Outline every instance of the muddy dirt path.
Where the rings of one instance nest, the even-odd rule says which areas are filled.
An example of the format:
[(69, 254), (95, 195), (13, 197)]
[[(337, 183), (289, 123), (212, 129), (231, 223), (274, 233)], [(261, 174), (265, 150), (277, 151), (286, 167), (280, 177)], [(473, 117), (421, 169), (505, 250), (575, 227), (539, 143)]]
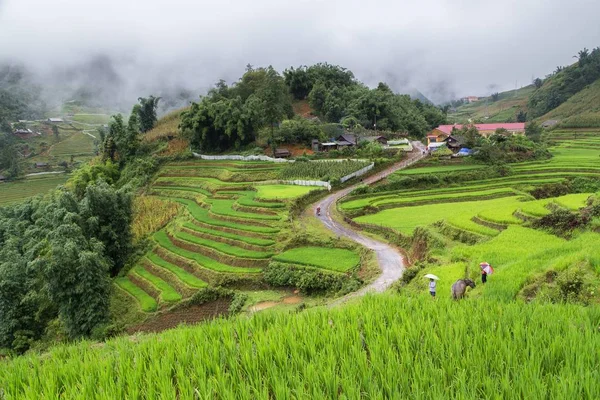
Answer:
[[(332, 194), (312, 206), (315, 217), (317, 207), (321, 207), (321, 215), (316, 217), (330, 230), (338, 236), (344, 236), (376, 252), (381, 274), (376, 280), (360, 290), (333, 301), (330, 305), (336, 305), (342, 303), (351, 298), (364, 295), (369, 292), (383, 292), (394, 282), (401, 277), (405, 267), (403, 257), (394, 247), (361, 234), (354, 230), (346, 224), (334, 220), (331, 215), (336, 206), (338, 200), (347, 195), (362, 183), (357, 183), (354, 185)], [(414, 150), (407, 159), (395, 164), (389, 168), (365, 179), (362, 184), (372, 184), (386, 177), (396, 171), (408, 167), (423, 158), (424, 145), (419, 142), (412, 142)]]

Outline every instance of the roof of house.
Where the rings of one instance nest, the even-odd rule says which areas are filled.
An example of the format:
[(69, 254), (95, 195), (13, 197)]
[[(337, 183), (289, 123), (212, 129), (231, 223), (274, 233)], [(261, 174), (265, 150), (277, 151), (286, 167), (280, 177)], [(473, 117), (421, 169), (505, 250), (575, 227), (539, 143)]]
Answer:
[(338, 144), (335, 142), (323, 142), (325, 143), (320, 143), (321, 146), (334, 146)]
[(550, 127), (555, 125), (558, 124), (559, 121), (557, 120), (547, 120), (542, 123), (543, 128), (544, 127)]
[(6, 180), (6, 177), (4, 175), (0, 175), (0, 180)]
[[(349, 143), (350, 144), (355, 145), (356, 143), (356, 136), (353, 134), (343, 134), (339, 136), (338, 135), (337, 141), (339, 142), (344, 141)], [(340, 139), (341, 137), (341, 141)]]
[(288, 149), (284, 148), (278, 148), (274, 151), (277, 153), (283, 153), (288, 154), (291, 152)]
[[(525, 131), (525, 123), (492, 123), (490, 124), (473, 124), (479, 131), (494, 131), (497, 129), (503, 128), (509, 131)], [(441, 125), (434, 129), (441, 131), (446, 134), (451, 134), (453, 128), (462, 129), (463, 125), (459, 124), (454, 125)]]
[(375, 136), (370, 136), (362, 137), (361, 140), (368, 141), (368, 142), (372, 142), (376, 141), (380, 139), (383, 139), (387, 141), (387, 138), (381, 135), (377, 135)]
[(49, 164), (45, 162), (36, 162), (35, 165), (40, 167), (44, 166), (48, 166)]
[(61, 118), (48, 118), (48, 121), (53, 122), (63, 122), (63, 119)]

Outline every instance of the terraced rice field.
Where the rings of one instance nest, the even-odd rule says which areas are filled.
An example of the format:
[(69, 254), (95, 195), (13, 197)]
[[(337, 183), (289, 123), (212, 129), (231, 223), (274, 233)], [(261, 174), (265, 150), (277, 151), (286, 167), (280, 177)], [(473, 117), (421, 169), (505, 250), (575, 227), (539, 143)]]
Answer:
[(0, 183), (0, 206), (2, 206), (21, 201), (36, 195), (45, 193), (65, 183), (69, 176), (66, 174), (50, 174), (31, 177), (14, 182), (4, 183)]
[[(400, 190), (352, 196), (344, 200), (340, 205), (341, 210), (347, 212), (357, 212), (367, 207), (373, 207), (376, 212), (356, 217), (355, 222), (379, 225), (391, 228), (403, 234), (411, 235), (417, 226), (428, 226), (441, 221), (457, 229), (484, 236), (497, 236), (500, 231), (496, 225), (520, 225), (524, 222), (520, 215), (539, 217), (549, 213), (549, 205), (575, 210), (585, 205), (587, 199), (592, 193), (572, 194), (553, 199), (533, 200), (522, 192), (526, 188), (576, 177), (600, 177), (600, 147), (585, 147), (591, 144), (600, 144), (600, 136), (588, 135), (581, 139), (573, 139), (563, 142), (557, 135), (558, 144), (551, 149), (554, 158), (542, 161), (519, 163), (510, 165), (513, 172), (510, 176), (462, 183), (456, 187), (434, 188), (427, 190)], [(408, 175), (470, 171), (478, 166), (466, 165), (459, 168), (455, 166), (447, 166), (416, 168), (400, 172), (397, 174)], [(572, 143), (578, 143), (582, 146), (575, 148), (571, 147)]]
[[(599, 193), (575, 193), (557, 197), (535, 200), (523, 190), (539, 185), (582, 176), (600, 178), (600, 145), (600, 135), (596, 134), (577, 138), (570, 137), (565, 142), (562, 134), (553, 134), (557, 144), (550, 149), (555, 157), (547, 161), (522, 163), (511, 165), (513, 173), (508, 177), (458, 183), (453, 187), (422, 189), (409, 189), (349, 196), (338, 207), (360, 224), (387, 227), (407, 236), (412, 235), (417, 227), (423, 227), (443, 243), (433, 250), (438, 261), (427, 265), (407, 286), (407, 290), (427, 294), (427, 280), (421, 278), (426, 272), (439, 276), (438, 292), (445, 297), (450, 293), (450, 286), (458, 279), (467, 276), (479, 282), (479, 263), (486, 260), (494, 266), (493, 284), (479, 285), (474, 289), (472, 295), (508, 302), (521, 294), (532, 281), (543, 287), (548, 272), (558, 273), (569, 268), (582, 268), (589, 274), (600, 274), (600, 260), (595, 249), (600, 245), (600, 234), (594, 231), (579, 232), (569, 241), (529, 226), (528, 221), (549, 214), (555, 207), (574, 211), (586, 205), (588, 198)], [(439, 168), (444, 173), (452, 171), (447, 168)], [(415, 167), (414, 171), (426, 169)]]
[(192, 295), (199, 289), (208, 286), (222, 284), (223, 280), (239, 280), (253, 282), (260, 280), (262, 270), (274, 259), (321, 269), (332, 272), (344, 272), (360, 263), (359, 256), (348, 249), (312, 248), (292, 249), (282, 253), (282, 244), (288, 237), (279, 237), (286, 223), (290, 201), (297, 197), (322, 188), (272, 184), (267, 183), (276, 179), (282, 167), (278, 164), (265, 162), (228, 162), (199, 160), (170, 164), (163, 168), (150, 188), (152, 196), (178, 203), (183, 206), (179, 215), (170, 223), (150, 236), (154, 246), (127, 275), (116, 280), (118, 287), (134, 297), (144, 311), (151, 312), (177, 302)]
[(94, 140), (89, 136), (80, 132), (76, 132), (67, 138), (52, 146), (49, 152), (51, 156), (61, 157), (83, 155), (93, 155), (93, 145)]

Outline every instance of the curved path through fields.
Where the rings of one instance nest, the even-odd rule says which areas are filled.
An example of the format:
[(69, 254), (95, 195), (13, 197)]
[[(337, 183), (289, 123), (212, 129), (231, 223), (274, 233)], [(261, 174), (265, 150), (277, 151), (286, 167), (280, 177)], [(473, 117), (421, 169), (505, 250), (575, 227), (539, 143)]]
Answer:
[(360, 290), (338, 299), (330, 304), (333, 305), (341, 303), (352, 297), (362, 296), (368, 292), (382, 292), (391, 286), (390, 285), (401, 277), (405, 267), (402, 255), (393, 247), (387, 244), (363, 235), (354, 230), (346, 224), (341, 223), (335, 220), (331, 216), (331, 212), (336, 206), (336, 202), (343, 197), (347, 195), (358, 186), (363, 183), (368, 184), (372, 184), (386, 177), (397, 170), (405, 168), (425, 157), (422, 153), (424, 147), (422, 143), (418, 142), (411, 142), (415, 150), (412, 152), (407, 159), (397, 163), (385, 170), (367, 178), (361, 183), (356, 184), (330, 195), (319, 202), (313, 205), (313, 215), (316, 215), (316, 208), (321, 206), (321, 215), (317, 217), (329, 230), (339, 236), (344, 236), (376, 252), (378, 261), (381, 271), (381, 275), (374, 281)]

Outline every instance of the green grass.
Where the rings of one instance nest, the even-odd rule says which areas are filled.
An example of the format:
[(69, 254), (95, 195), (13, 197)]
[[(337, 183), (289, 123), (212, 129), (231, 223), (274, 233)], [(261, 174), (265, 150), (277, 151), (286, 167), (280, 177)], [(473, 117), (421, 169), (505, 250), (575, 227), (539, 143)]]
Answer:
[(167, 270), (176, 275), (178, 279), (186, 285), (193, 288), (202, 288), (207, 286), (207, 283), (198, 278), (194, 275), (188, 272), (184, 269), (177, 266), (163, 259), (155, 253), (149, 253), (146, 257), (151, 263), (158, 267), (163, 268)]
[(211, 240), (195, 236), (185, 232), (180, 231), (173, 235), (177, 238), (191, 243), (213, 249), (222, 253), (236, 257), (254, 259), (269, 259), (273, 254), (272, 252), (266, 252), (254, 251)]
[(249, 207), (272, 208), (284, 208), (286, 204), (278, 202), (262, 202), (254, 200), (257, 196), (257, 192), (253, 191), (221, 191), (217, 193), (220, 195), (229, 194), (237, 197), (236, 202), (240, 205)]
[(115, 279), (115, 282), (118, 286), (136, 299), (140, 305), (141, 309), (146, 312), (154, 312), (157, 308), (157, 301), (153, 298), (143, 290), (137, 286), (126, 277), (119, 277)]
[(457, 165), (447, 165), (435, 166), (417, 167), (408, 169), (404, 169), (394, 172), (395, 175), (411, 175), (434, 174), (447, 173), (451, 172), (460, 171), (467, 171), (481, 169), (487, 167), (482, 164), (478, 164), (470, 165), (472, 164), (464, 165), (459, 164)]
[(192, 223), (185, 223), (183, 226), (188, 229), (198, 232), (221, 237), (229, 239), (235, 240), (253, 245), (262, 246), (270, 246), (275, 244), (275, 241), (268, 239), (257, 238), (245, 236), (240, 235), (201, 227)]
[(445, 221), (458, 228), (480, 234), (490, 236), (498, 235), (498, 231), (475, 223), (470, 219), (483, 212), (497, 209), (506, 210), (516, 210), (523, 204), (518, 197), (507, 197), (503, 198), (483, 201), (472, 201), (457, 203), (443, 203), (418, 206), (388, 209), (380, 212), (355, 218), (355, 221), (384, 226), (392, 228), (406, 235), (411, 235), (416, 227), (429, 225), (439, 221)]
[(275, 260), (290, 263), (312, 266), (339, 272), (346, 272), (359, 264), (360, 258), (355, 252), (345, 249), (317, 247), (301, 247), (288, 250), (272, 258)]
[(257, 194), (256, 198), (268, 200), (283, 200), (296, 198), (304, 195), (314, 190), (324, 190), (324, 188), (315, 186), (282, 185), (256, 185)]
[(600, 398), (598, 308), (558, 304), (525, 304), (521, 302), (472, 301), (454, 302), (444, 295), (434, 301), (426, 295), (413, 297), (385, 294), (367, 297), (355, 304), (303, 313), (273, 312), (258, 313), (249, 318), (218, 320), (195, 326), (183, 327), (157, 334), (111, 339), (99, 346), (86, 341), (54, 347), (42, 355), (36, 352), (0, 363), (0, 380), (6, 399), (134, 399), (138, 398), (261, 399), (277, 398), (320, 399), (409, 399), (591, 399)]
[(77, 132), (72, 134), (67, 138), (52, 146), (49, 152), (50, 155), (58, 157), (62, 157), (74, 155), (88, 155), (93, 154), (93, 145), (94, 139), (87, 135), (80, 132)]
[(28, 198), (41, 194), (43, 194), (65, 183), (70, 176), (67, 174), (54, 174), (50, 175), (44, 175), (36, 177), (27, 178), (14, 182), (0, 183), (0, 206), (22, 201)]
[(180, 186), (160, 185), (154, 185), (153, 188), (155, 189), (167, 191), (183, 191), (201, 194), (208, 197), (212, 195), (209, 191), (206, 190), (201, 188), (191, 187)]
[(205, 201), (211, 205), (210, 212), (217, 215), (222, 216), (235, 218), (242, 219), (246, 219), (262, 221), (277, 221), (282, 218), (278, 215), (271, 215), (245, 212), (236, 210), (233, 207), (236, 200), (222, 199), (209, 199)]
[(160, 278), (154, 275), (141, 266), (137, 265), (138, 266), (133, 267), (130, 273), (134, 273), (141, 277), (148, 282), (157, 289), (160, 293), (160, 297), (162, 301), (167, 302), (176, 302), (181, 300), (181, 295), (171, 286), (166, 282)]
[(110, 115), (104, 114), (75, 114), (72, 118), (73, 121), (89, 124), (99, 125), (106, 124), (110, 123)]
[(161, 230), (154, 234), (153, 238), (160, 246), (179, 256), (192, 260), (202, 267), (213, 271), (231, 273), (257, 273), (261, 272), (261, 268), (253, 268), (235, 267), (224, 264), (205, 256), (176, 246), (172, 243), (164, 230)]
[(211, 217), (208, 211), (198, 205), (195, 201), (181, 198), (173, 198), (171, 199), (185, 205), (190, 213), (197, 221), (217, 227), (221, 227), (234, 229), (244, 231), (265, 234), (271, 234), (279, 232), (279, 230), (275, 228), (242, 224), (221, 220)]

